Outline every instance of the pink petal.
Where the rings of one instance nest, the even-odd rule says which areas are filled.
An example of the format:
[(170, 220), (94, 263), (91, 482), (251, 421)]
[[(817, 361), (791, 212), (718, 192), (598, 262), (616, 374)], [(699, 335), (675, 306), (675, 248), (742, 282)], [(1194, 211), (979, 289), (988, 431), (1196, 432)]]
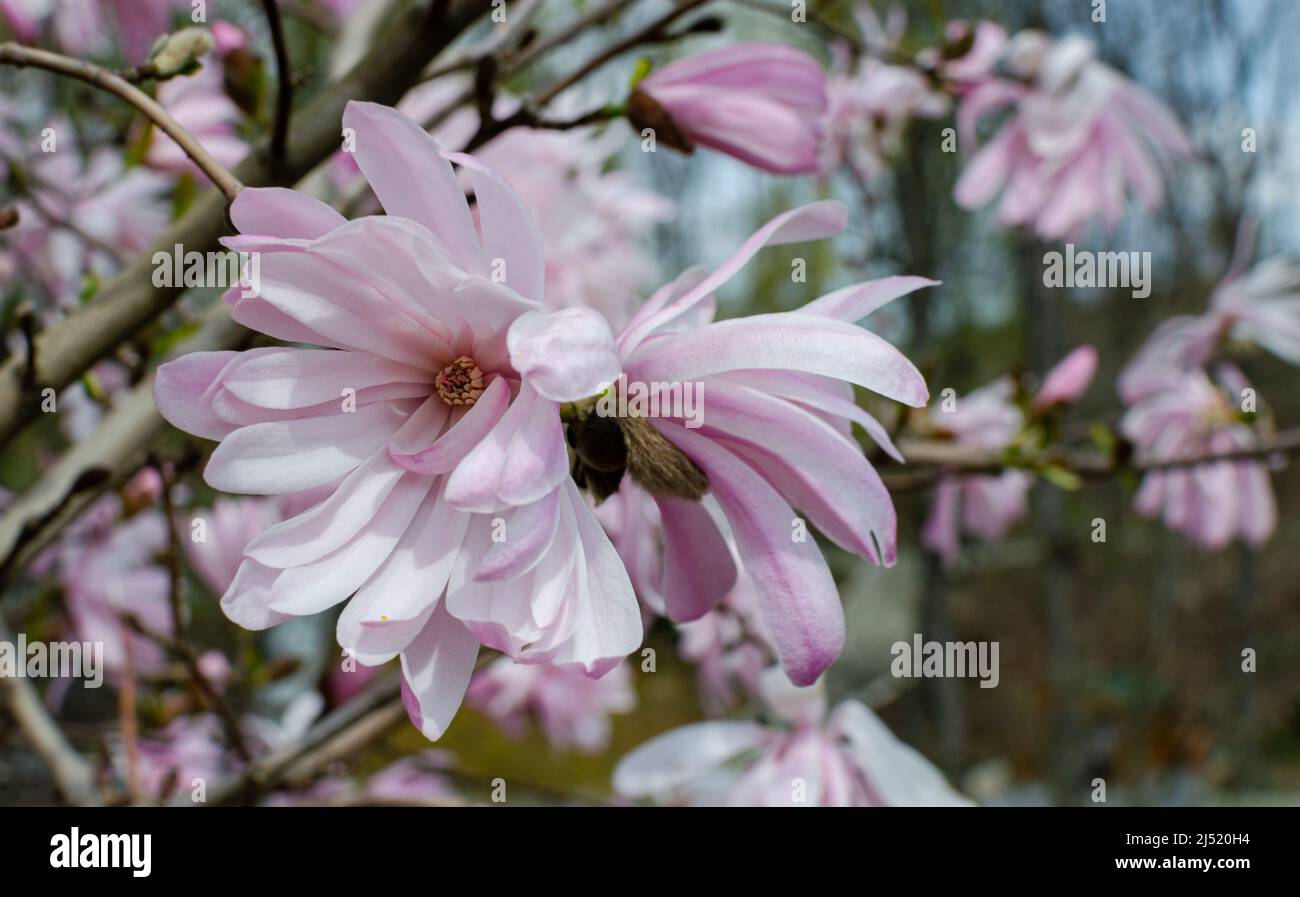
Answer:
[(847, 209), (836, 201), (818, 201), (784, 212), (774, 218), (749, 237), (735, 253), (712, 273), (660, 311), (625, 329), (618, 342), (624, 355), (633, 351), (644, 338), (659, 327), (686, 311), (711, 294), (737, 274), (764, 247), (822, 239), (842, 232), (847, 222)]
[(825, 316), (849, 323), (856, 323), (890, 302), (923, 287), (936, 286), (941, 282), (921, 277), (907, 276), (893, 276), (845, 287), (812, 301), (798, 310), (801, 314)]
[(213, 392), (220, 387), (220, 376), (229, 365), (238, 359), (241, 353), (230, 351), (191, 353), (162, 365), (158, 368), (154, 385), (154, 398), (160, 414), (171, 424), (184, 431), (203, 438), (218, 440), (225, 438), (234, 429), (230, 423), (223, 420), (212, 411), (210, 399)]
[(263, 494), (285, 494), (322, 486), (342, 477), (377, 450), (402, 423), (404, 416), (389, 404), (376, 404), (361, 407), (351, 414), (340, 411), (324, 417), (253, 424), (232, 432), (213, 452), (205, 471), (205, 480), (215, 488), (224, 491)]
[(703, 778), (739, 754), (761, 747), (769, 738), (769, 731), (758, 723), (746, 721), (715, 721), (697, 723), (671, 730), (648, 741), (625, 756), (616, 767), (613, 778), (614, 789), (621, 795), (630, 798), (663, 796)]
[(796, 516), (780, 495), (747, 465), (703, 435), (654, 419), (655, 426), (704, 470), (710, 479), (711, 489), (725, 513), (757, 595), (759, 612), (789, 678), (797, 685), (810, 685), (838, 656), (844, 643), (844, 618), (835, 584), (819, 548), (811, 537), (799, 542), (793, 538)]
[(348, 388), (354, 391), (367, 387), (402, 381), (432, 385), (432, 374), (427, 371), (364, 353), (321, 349), (284, 348), (256, 354), (247, 353), (231, 367), (222, 380), (226, 388), (245, 401), (268, 408), (302, 408), (333, 400), (342, 404)]
[(735, 586), (738, 573), (726, 541), (713, 519), (702, 503), (656, 495), (654, 499), (659, 509), (663, 540), (663, 573), (660, 590), (664, 597), (666, 614), (671, 621), (679, 624), (695, 620), (714, 608)]
[(529, 385), (544, 397), (559, 402), (574, 401), (596, 395), (619, 378), (621, 368), (613, 332), (603, 315), (591, 308), (575, 307), (553, 312), (534, 311), (522, 315), (510, 326), (507, 342), (511, 363)]
[(452, 472), (447, 485), (447, 499), (460, 508), (487, 513), (538, 501), (568, 477), (569, 465), (566, 445), (556, 404), (538, 395), (528, 383), (523, 383), (514, 401), (495, 426), (460, 462)]
[(280, 187), (250, 188), (240, 191), (231, 204), (229, 212), (231, 221), (240, 233), (283, 238), (315, 239), (347, 223), (347, 219), (331, 206), (307, 194)]
[(801, 371), (849, 381), (907, 405), (921, 408), (928, 400), (928, 388), (916, 367), (892, 345), (869, 331), (836, 320), (798, 313), (775, 313), (721, 321), (698, 330), (655, 338), (642, 345), (623, 365), (630, 379), (689, 382), (723, 372), (746, 369), (772, 369)]
[(347, 103), (342, 123), (355, 133), (357, 163), (388, 215), (408, 218), (421, 224), (433, 233), (463, 269), (475, 273), (486, 273), (481, 251), (467, 201), (451, 166), (442, 156), (437, 142), (416, 123), (395, 109), (377, 104), (352, 100)]
[(510, 385), (504, 378), (498, 377), (490, 382), (474, 404), (426, 449), (413, 453), (402, 453), (390, 445), (389, 449), (392, 459), (404, 468), (423, 475), (435, 475), (449, 472), (480, 444), (498, 424), (510, 405)]
[(479, 581), (517, 578), (533, 568), (554, 542), (559, 521), (559, 491), (557, 488), (539, 500), (505, 512), (502, 541), (493, 543), (484, 556), (473, 577)]
[(483, 249), (491, 268), (499, 258), (505, 263), (504, 282), (524, 297), (541, 301), (544, 295), (545, 275), (545, 252), (541, 233), (531, 211), (514, 189), (499, 172), (468, 154), (443, 152), (444, 157), (468, 170), (474, 188), (483, 234)]
[(420, 634), (403, 652), (401, 658), (403, 681), (402, 688), (403, 700), (411, 720), (428, 739), (439, 739), (450, 724), (462, 701), (470, 680), (479, 648), (478, 642), (465, 626), (448, 614), (444, 602), (440, 602)]
[(363, 585), (390, 555), (409, 527), (413, 518), (430, 491), (430, 481), (407, 473), (368, 524), (348, 543), (317, 561), (285, 570), (276, 580), (272, 592), (270, 607), (277, 612), (299, 615), (318, 613), (342, 601)]

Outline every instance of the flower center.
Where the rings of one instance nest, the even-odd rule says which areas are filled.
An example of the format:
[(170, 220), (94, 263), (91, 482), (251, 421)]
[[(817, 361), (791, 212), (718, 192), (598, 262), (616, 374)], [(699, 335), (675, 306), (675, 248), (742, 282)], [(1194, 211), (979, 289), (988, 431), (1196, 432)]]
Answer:
[(468, 356), (461, 356), (447, 365), (436, 375), (434, 383), (438, 395), (449, 405), (473, 405), (483, 392), (483, 376), (479, 367)]

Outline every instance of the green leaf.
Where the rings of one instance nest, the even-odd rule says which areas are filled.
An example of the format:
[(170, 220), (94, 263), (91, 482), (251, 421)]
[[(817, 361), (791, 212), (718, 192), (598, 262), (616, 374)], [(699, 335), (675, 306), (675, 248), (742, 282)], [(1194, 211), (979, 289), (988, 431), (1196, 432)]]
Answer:
[(1058, 465), (1046, 465), (1038, 471), (1043, 479), (1055, 486), (1066, 491), (1076, 491), (1082, 486), (1082, 480), (1078, 475)]

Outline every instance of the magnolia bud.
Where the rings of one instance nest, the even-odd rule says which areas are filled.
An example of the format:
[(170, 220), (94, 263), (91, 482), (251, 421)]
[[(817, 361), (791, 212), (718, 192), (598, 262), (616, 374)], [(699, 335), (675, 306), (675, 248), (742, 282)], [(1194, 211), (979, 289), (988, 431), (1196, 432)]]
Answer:
[(206, 28), (190, 27), (159, 38), (152, 48), (149, 61), (159, 78), (169, 78), (177, 75), (188, 74), (197, 69), (203, 56), (212, 51), (214, 44), (211, 33)]

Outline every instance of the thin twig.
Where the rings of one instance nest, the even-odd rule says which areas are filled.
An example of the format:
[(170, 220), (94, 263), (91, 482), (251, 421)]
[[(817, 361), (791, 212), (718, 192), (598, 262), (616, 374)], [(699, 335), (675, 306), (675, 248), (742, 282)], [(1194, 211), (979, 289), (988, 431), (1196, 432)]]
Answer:
[(124, 749), (126, 772), (126, 786), (130, 801), (134, 803), (139, 802), (141, 797), (139, 772), (140, 764), (136, 692), (136, 674), (134, 656), (134, 644), (131, 636), (127, 635), (123, 638), (125, 666), (117, 695), (118, 700), (119, 728)]
[[(301, 738), (275, 751), (271, 755), (247, 768), (228, 781), (217, 786), (209, 795), (208, 804), (219, 805), (233, 802), (250, 795), (264, 793), (279, 784), (294, 765), (301, 759), (371, 717), (372, 713), (387, 707), (400, 706), (400, 678), (395, 676), (379, 681), (319, 721)], [(177, 805), (193, 805), (189, 800), (177, 799), (172, 802)]]
[(280, 162), (285, 156), (290, 115), (292, 110), (293, 90), (293, 81), (281, 15), (276, 0), (262, 0), (270, 30), (276, 62), (277, 78), (277, 98), (274, 123), (270, 147), (271, 157), (274, 162)]
[(557, 96), (613, 59), (642, 44), (656, 39), (662, 35), (669, 24), (688, 12), (705, 4), (711, 0), (686, 0), (672, 10), (626, 38), (617, 42), (594, 56), (568, 76), (563, 77), (535, 97), (535, 106), (544, 107)]
[(122, 621), (133, 631), (157, 643), (182, 664), (204, 704), (215, 713), (222, 726), (224, 736), (228, 744), (245, 763), (252, 762), (252, 754), (245, 739), (238, 715), (202, 670), (198, 653), (188, 641), (149, 629), (133, 614), (123, 614)]
[(39, 384), (36, 363), (36, 337), (40, 329), (40, 321), (30, 303), (22, 302), (16, 310), (17, 323), (23, 338), (26, 362), (24, 367), (22, 379), (22, 388), (32, 400), (39, 392)]
[(0, 45), (0, 64), (43, 69), (77, 79), (116, 96), (138, 109), (178, 144), (186, 154), (218, 187), (231, 201), (243, 186), (203, 148), (163, 107), (137, 87), (113, 72), (94, 64), (48, 51), (7, 42)]
[[(74, 748), (52, 718), (33, 685), (25, 678), (0, 676), (0, 691), (6, 695), (10, 712), (31, 745), (47, 766), (61, 795), (68, 804), (79, 806), (95, 806), (101, 803), (96, 787), (92, 768)], [(14, 644), (15, 638), (0, 618), (0, 642)]]

